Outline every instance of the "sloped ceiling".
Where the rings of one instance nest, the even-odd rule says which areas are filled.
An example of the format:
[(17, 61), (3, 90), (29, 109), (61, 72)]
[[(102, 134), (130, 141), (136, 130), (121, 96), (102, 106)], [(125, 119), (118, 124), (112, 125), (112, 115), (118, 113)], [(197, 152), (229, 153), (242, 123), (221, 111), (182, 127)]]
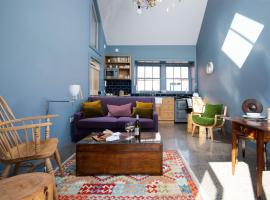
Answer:
[(104, 31), (106, 39), (108, 45), (196, 45), (201, 27), (207, 3), (207, 0), (161, 0), (156, 7), (146, 10), (145, 9), (141, 15), (136, 14), (136, 6), (133, 0), (97, 0), (99, 7)]

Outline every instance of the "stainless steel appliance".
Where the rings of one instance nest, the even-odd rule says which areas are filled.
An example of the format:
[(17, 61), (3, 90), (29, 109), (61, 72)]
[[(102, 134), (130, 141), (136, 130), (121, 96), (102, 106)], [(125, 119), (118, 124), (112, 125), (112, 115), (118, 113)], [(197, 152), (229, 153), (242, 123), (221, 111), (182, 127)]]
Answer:
[(119, 69), (117, 68), (110, 68), (105, 70), (105, 75), (106, 79), (117, 79), (119, 76)]
[(188, 110), (187, 99), (185, 98), (179, 98), (181, 99), (176, 98), (175, 101), (175, 122), (187, 122), (187, 108)]

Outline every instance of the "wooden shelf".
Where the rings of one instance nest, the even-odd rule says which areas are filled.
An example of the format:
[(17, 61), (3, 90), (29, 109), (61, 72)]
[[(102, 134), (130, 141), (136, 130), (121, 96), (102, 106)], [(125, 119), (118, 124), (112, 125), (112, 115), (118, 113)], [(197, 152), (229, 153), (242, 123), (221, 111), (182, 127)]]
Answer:
[[(105, 61), (106, 65), (105, 69), (105, 80), (131, 80), (132, 71), (131, 68), (131, 56), (126, 56), (122, 55), (116, 56), (118, 55), (115, 55), (111, 56), (105, 56)], [(106, 78), (106, 70), (109, 69), (117, 69), (118, 71), (118, 77), (120, 78)], [(122, 78), (119, 77), (124, 77)], [(109, 74), (108, 76), (110, 76)]]

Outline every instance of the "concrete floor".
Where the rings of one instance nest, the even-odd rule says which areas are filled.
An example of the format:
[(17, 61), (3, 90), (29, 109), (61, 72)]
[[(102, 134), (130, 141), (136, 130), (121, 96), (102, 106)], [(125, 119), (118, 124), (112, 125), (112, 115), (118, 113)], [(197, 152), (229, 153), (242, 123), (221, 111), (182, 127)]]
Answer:
[[(176, 150), (180, 151), (189, 166), (193, 172), (202, 188), (201, 188), (207, 195), (211, 199), (254, 199), (256, 178), (256, 158), (255, 149), (246, 146), (246, 157), (244, 160), (240, 154), (239, 158), (239, 163), (236, 169), (236, 173), (235, 180), (231, 173), (231, 138), (229, 133), (223, 136), (218, 131), (214, 133), (214, 143), (209, 139), (204, 138), (199, 138), (198, 135), (192, 137), (191, 134), (187, 134), (186, 129), (186, 124), (172, 124), (160, 123), (159, 128), (163, 141), (163, 150)], [(65, 152), (61, 152), (63, 160), (75, 152), (75, 145), (73, 144), (67, 147)], [(229, 184), (226, 185), (224, 182), (229, 180)], [(230, 178), (227, 180), (222, 180), (222, 175), (224, 179)], [(265, 194), (262, 199), (266, 199)], [(235, 198), (237, 195), (241, 198)], [(270, 180), (268, 180), (269, 186), (270, 184)], [(248, 187), (247, 182), (250, 182)], [(233, 193), (238, 193), (240, 194), (231, 194)], [(241, 188), (240, 191), (237, 187)], [(269, 158), (268, 163), (269, 165)], [(236, 188), (229, 188), (234, 187)]]

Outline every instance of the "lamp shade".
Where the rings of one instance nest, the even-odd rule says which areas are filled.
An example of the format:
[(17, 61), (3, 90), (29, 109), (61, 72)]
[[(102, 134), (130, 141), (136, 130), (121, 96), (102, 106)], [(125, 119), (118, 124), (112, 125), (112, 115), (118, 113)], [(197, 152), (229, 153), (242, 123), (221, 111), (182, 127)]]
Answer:
[(81, 99), (83, 98), (82, 93), (81, 86), (79, 85), (70, 85), (69, 87), (69, 91), (70, 95), (72, 98), (72, 100), (77, 100), (78, 98)]

